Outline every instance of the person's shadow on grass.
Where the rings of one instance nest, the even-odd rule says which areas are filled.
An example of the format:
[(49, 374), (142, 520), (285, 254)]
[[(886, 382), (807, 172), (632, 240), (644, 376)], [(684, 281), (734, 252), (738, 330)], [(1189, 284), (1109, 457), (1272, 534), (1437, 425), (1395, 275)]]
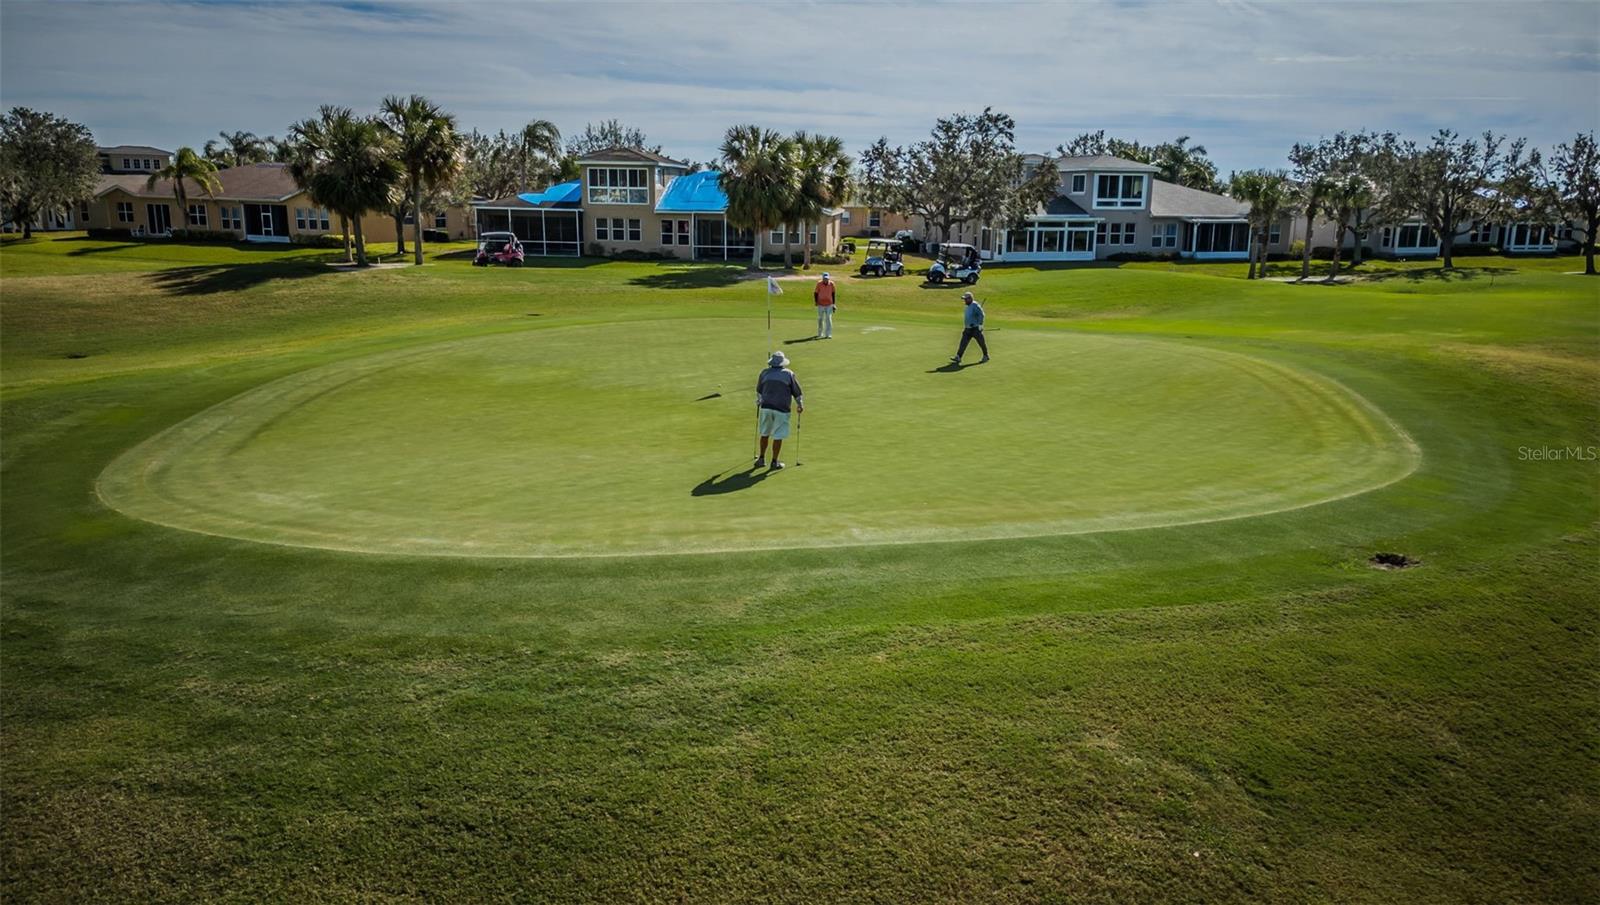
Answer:
[(928, 370), (926, 373), (955, 373), (963, 370), (971, 366), (964, 363), (948, 362), (937, 368)]
[(692, 496), (716, 495), (735, 492), (753, 487), (770, 476), (773, 472), (765, 469), (759, 470), (753, 467), (747, 467), (741, 470), (726, 471), (713, 475), (695, 486), (691, 491)]
[(814, 335), (800, 338), (790, 339), (784, 340), (784, 344), (788, 345), (818, 341), (820, 338)]

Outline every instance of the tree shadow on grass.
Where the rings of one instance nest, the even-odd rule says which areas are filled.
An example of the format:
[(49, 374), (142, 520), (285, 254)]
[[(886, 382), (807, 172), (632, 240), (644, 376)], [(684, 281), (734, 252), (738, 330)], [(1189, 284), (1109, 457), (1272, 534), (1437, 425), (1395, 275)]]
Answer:
[(758, 470), (753, 467), (747, 467), (713, 475), (695, 486), (690, 492), (693, 497), (725, 494), (752, 488), (774, 473), (769, 470)]
[(1356, 275), (1360, 282), (1389, 282), (1400, 280), (1417, 283), (1426, 281), (1449, 282), (1470, 281), (1486, 277), (1491, 278), (1518, 272), (1516, 268), (1495, 266), (1487, 267), (1469, 267), (1446, 270), (1441, 266), (1426, 269), (1358, 271)]
[(151, 273), (148, 278), (151, 284), (166, 295), (196, 296), (243, 291), (269, 282), (300, 279), (333, 274), (331, 270), (321, 263), (274, 262), (258, 264), (192, 266), (166, 269)]
[(663, 268), (657, 272), (633, 278), (629, 281), (631, 285), (657, 289), (697, 289), (720, 288), (734, 285), (746, 279), (745, 268), (721, 264), (681, 264)]
[(110, 245), (77, 248), (67, 252), (67, 256), (82, 256), (102, 253), (123, 251), (142, 247), (142, 243), (128, 242)]

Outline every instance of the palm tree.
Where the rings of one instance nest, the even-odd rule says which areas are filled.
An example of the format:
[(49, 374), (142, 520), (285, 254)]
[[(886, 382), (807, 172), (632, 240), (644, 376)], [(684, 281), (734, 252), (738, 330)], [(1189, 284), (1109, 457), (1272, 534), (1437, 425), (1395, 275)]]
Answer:
[(242, 166), (267, 161), (270, 155), (268, 145), (251, 132), (243, 131), (228, 132), (220, 131), (221, 143), (214, 139), (207, 142), (203, 149), (206, 158), (218, 163), (222, 167)]
[(1316, 217), (1330, 212), (1327, 199), (1334, 189), (1334, 184), (1327, 176), (1318, 174), (1308, 179), (1300, 184), (1296, 199), (1297, 204), (1306, 220), (1306, 229), (1302, 255), (1301, 280), (1308, 279), (1310, 274), (1310, 262), (1313, 249), (1313, 239), (1314, 225)]
[(753, 125), (730, 127), (720, 148), (722, 168), (718, 183), (728, 198), (727, 219), (733, 226), (754, 231), (751, 270), (760, 268), (762, 234), (781, 223), (793, 205), (792, 199), (797, 187), (793, 143), (776, 132)]
[(1233, 197), (1251, 205), (1249, 217), (1251, 233), (1248, 279), (1255, 279), (1266, 274), (1266, 245), (1271, 226), (1291, 204), (1293, 193), (1287, 174), (1282, 171), (1256, 170), (1233, 174), (1230, 180), (1230, 191)]
[[(409, 98), (387, 97), (382, 103), (381, 121), (390, 134), (395, 154), (405, 173), (405, 189), (410, 198), (414, 232), (414, 263), (423, 264), (423, 231), (422, 202), (424, 194), (437, 193), (461, 173), (463, 165), (463, 143), (455, 128), (455, 119), (426, 98), (413, 94)], [(402, 223), (396, 220), (398, 252), (404, 253)]]
[(297, 148), (289, 169), (297, 183), (303, 186), (317, 202), (340, 214), (342, 219), (353, 224), (356, 262), (360, 266), (368, 266), (361, 227), (361, 217), (368, 211), (387, 208), (391, 203), (397, 184), (404, 178), (404, 170), (395, 156), (390, 132), (374, 120), (357, 116), (348, 108), (328, 105), (321, 108), (320, 119), (308, 119), (292, 127), (291, 134)]
[(1159, 168), (1160, 178), (1171, 183), (1209, 191), (1217, 187), (1215, 167), (1207, 158), (1207, 149), (1202, 145), (1187, 146), (1190, 136), (1179, 136), (1175, 141), (1158, 146), (1156, 159), (1152, 162)]
[(158, 181), (165, 179), (171, 180), (174, 197), (182, 215), (185, 229), (191, 227), (187, 204), (188, 192), (185, 180), (192, 180), (209, 198), (222, 187), (217, 176), (218, 166), (198, 154), (190, 147), (180, 147), (170, 164), (151, 174), (146, 183), (147, 190), (154, 188)]
[[(528, 122), (517, 135), (519, 155), (519, 173), (522, 191), (530, 191), (543, 186), (533, 186), (531, 176), (543, 179), (562, 170), (559, 162), (563, 156), (560, 132), (552, 122), (540, 119)], [(528, 165), (536, 160), (541, 162), (541, 172), (530, 174)]]
[[(804, 225), (819, 222), (825, 209), (842, 204), (848, 191), (853, 160), (846, 152), (843, 141), (835, 136), (811, 135), (799, 130), (792, 139), (796, 151), (797, 185), (794, 202), (790, 214), (790, 222)], [(812, 247), (808, 242), (804, 247), (804, 267), (810, 269)], [(788, 233), (786, 229), (785, 263), (789, 264)]]
[(1333, 281), (1338, 275), (1341, 263), (1342, 240), (1346, 231), (1352, 236), (1354, 248), (1352, 266), (1360, 264), (1360, 231), (1362, 211), (1374, 205), (1376, 201), (1376, 190), (1365, 174), (1358, 172), (1347, 172), (1331, 183), (1326, 201), (1327, 210), (1335, 216), (1335, 237), (1333, 245), (1333, 256), (1328, 281)]

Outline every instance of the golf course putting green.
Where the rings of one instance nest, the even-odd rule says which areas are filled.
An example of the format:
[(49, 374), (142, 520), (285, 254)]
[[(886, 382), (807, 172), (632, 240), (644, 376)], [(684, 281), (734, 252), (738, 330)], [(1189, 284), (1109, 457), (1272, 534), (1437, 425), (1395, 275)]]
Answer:
[(729, 319), (678, 320), (537, 329), (423, 346), (337, 362), (264, 384), (179, 423), (121, 455), (100, 477), (100, 497), (121, 512), (165, 526), (255, 541), (373, 553), (485, 556), (617, 555), (994, 538), (1131, 529), (1249, 516), (1326, 502), (1389, 484), (1415, 469), (1420, 454), (1408, 436), (1371, 404), (1324, 377), (1260, 358), (1196, 345), (1013, 328), (992, 333), (993, 362), (956, 369), (945, 365), (959, 331), (904, 324), (849, 324), (845, 315), (832, 342), (783, 340), (808, 331), (791, 319), (776, 333), (808, 395), (801, 435), (786, 443), (782, 473), (753, 472), (754, 380), (763, 363), (764, 327)]

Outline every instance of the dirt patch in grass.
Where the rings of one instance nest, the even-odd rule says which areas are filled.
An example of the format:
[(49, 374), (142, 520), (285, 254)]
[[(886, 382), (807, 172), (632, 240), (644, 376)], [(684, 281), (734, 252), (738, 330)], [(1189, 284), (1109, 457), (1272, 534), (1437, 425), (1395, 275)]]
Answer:
[(1420, 564), (1420, 560), (1408, 556), (1404, 554), (1391, 552), (1379, 552), (1372, 555), (1368, 561), (1372, 567), (1387, 570), (1397, 570), (1411, 568)]

